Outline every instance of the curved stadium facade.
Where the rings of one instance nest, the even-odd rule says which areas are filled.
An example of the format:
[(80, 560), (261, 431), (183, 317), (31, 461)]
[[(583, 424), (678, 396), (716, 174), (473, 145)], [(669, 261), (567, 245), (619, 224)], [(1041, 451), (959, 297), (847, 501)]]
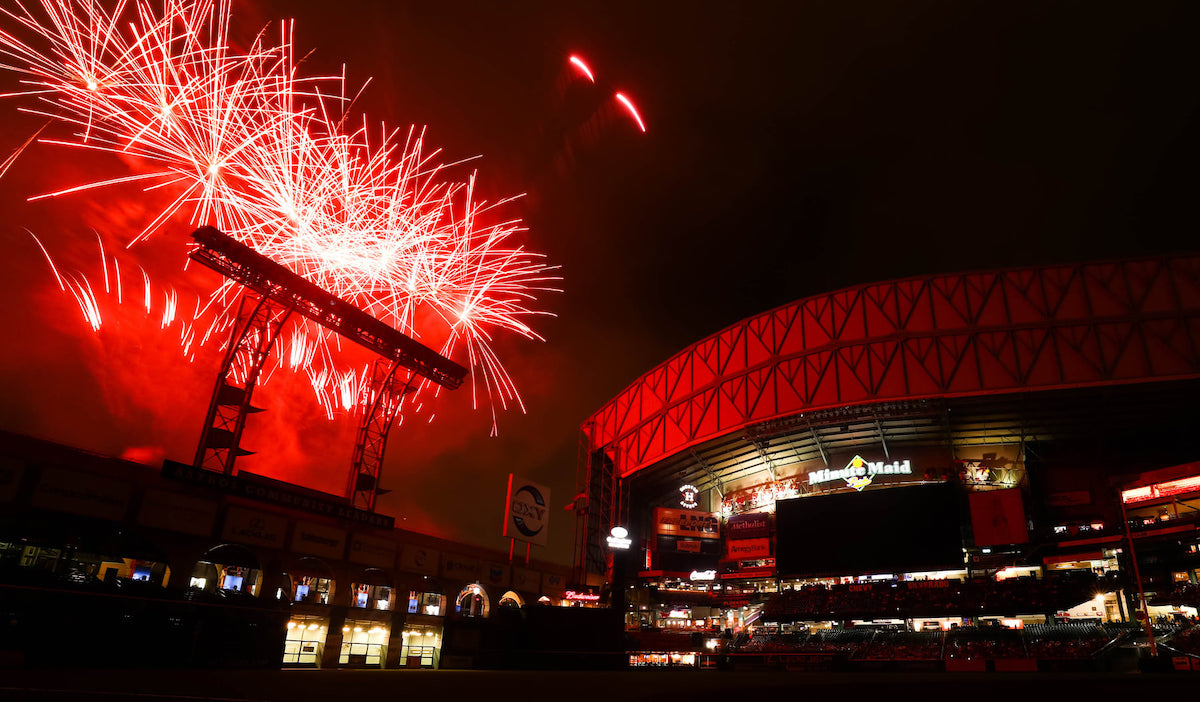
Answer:
[[(1108, 559), (1117, 569), (1124, 532), (1120, 490), (1200, 475), (1195, 427), (1200, 376), (1200, 256), (1175, 256), (926, 276), (862, 285), (804, 299), (752, 316), (688, 347), (639, 378), (585, 421), (578, 482), (575, 576), (579, 582), (636, 581), (664, 590), (664, 579), (686, 584), (690, 576), (709, 573), (726, 593), (773, 589), (815, 578), (850, 579), (885, 573), (902, 580), (956, 569), (964, 580), (1006, 571), (1041, 574), (1060, 567), (1087, 568)], [(1125, 502), (1148, 536), (1164, 525), (1195, 495), (1185, 490), (1169, 498)], [(1194, 582), (1197, 564), (1165, 556), (1141, 575), (1162, 590), (1183, 571)], [(624, 573), (604, 542), (614, 526), (628, 527), (636, 546)], [(700, 514), (716, 518), (713, 530), (690, 529)], [(1191, 522), (1179, 543), (1194, 550), (1195, 524)], [(717, 606), (725, 595), (704, 600)]]

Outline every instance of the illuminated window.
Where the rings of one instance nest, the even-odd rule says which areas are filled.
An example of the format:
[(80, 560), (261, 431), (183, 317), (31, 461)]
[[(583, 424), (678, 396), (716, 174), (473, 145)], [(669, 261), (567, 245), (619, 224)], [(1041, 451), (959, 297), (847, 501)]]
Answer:
[[(352, 588), (354, 593), (353, 606), (367, 609), (388, 610), (392, 609), (392, 587), (385, 585), (371, 585), (364, 583), (352, 583)], [(410, 597), (410, 613), (416, 613), (412, 608), (412, 603)]]
[(400, 659), (400, 666), (408, 668), (437, 668), (441, 641), (441, 627), (411, 624), (406, 626), (402, 636), (402, 647)]
[(288, 623), (282, 662), (285, 666), (306, 667), (316, 667), (319, 663), (326, 639), (328, 620), (320, 616), (292, 616)]
[(294, 601), (315, 604), (329, 604), (334, 583), (332, 579), (315, 576), (299, 576), (294, 579), (295, 584)]
[(386, 649), (390, 634), (390, 628), (378, 622), (368, 621), (359, 621), (347, 619), (343, 631), (343, 636), (339, 664), (350, 667), (381, 667), (386, 657)]
[(408, 613), (413, 614), (421, 614), (435, 616), (443, 616), (445, 608), (445, 596), (439, 593), (428, 592), (410, 591), (409, 596)]

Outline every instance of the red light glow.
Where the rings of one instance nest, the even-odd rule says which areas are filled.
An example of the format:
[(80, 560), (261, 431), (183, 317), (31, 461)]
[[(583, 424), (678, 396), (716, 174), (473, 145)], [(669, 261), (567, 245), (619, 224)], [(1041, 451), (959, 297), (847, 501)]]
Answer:
[(637, 110), (631, 101), (621, 93), (617, 92), (615, 96), (617, 100), (621, 102), (636, 122), (639, 128), (643, 133), (646, 132), (646, 127)]
[(595, 78), (592, 72), (583, 60), (576, 55), (572, 55), (569, 59), (570, 63), (574, 65), (585, 76), (593, 83), (595, 83)]
[(1164, 498), (1195, 492), (1200, 492), (1200, 475), (1122, 491), (1122, 500), (1126, 504), (1149, 501)]
[[(40, 137), (39, 143), (118, 155), (146, 166), (146, 172), (113, 174), (30, 198), (60, 197), (126, 183), (171, 193), (166, 206), (127, 244), (131, 246), (185, 217), (192, 226), (211, 225), (448, 357), (460, 356), (471, 370), (472, 407), (483, 397), (494, 407), (523, 406), (517, 388), (492, 347), (498, 331), (540, 341), (530, 322), (546, 313), (535, 307), (538, 294), (555, 290), (554, 266), (513, 240), (524, 228), (519, 220), (498, 215), (512, 197), (489, 203), (475, 197), (475, 174), (454, 180), (424, 147), (423, 134), (413, 129), (373, 128), (346, 115), (351, 101), (342, 76), (298, 77), (291, 22), (281, 22), (277, 33), (264, 32), (243, 52), (229, 44), (230, 0), (169, 0), (163, 3), (107, 3), (90, 0), (44, 0), (0, 10), (0, 52), (5, 68), (21, 75), (28, 103), (23, 108), (67, 129), (58, 137)], [(361, 371), (341, 368), (339, 344), (332, 333), (314, 324), (298, 322), (288, 349), (277, 349), (273, 364), (307, 374), (326, 412), (360, 403)], [(225, 280), (199, 305), (182, 344), (222, 342), (238, 306), (241, 288)], [(94, 287), (84, 276), (64, 276), (54, 271), (60, 287), (73, 296), (93, 330), (102, 324)], [(175, 319), (178, 300), (168, 295), (161, 320), (164, 328)], [(111, 290), (107, 263), (103, 290)]]

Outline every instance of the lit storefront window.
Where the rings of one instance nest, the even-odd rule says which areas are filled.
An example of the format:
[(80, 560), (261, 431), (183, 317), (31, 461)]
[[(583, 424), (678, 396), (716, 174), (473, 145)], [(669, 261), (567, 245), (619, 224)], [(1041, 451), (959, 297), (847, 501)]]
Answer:
[(294, 616), (288, 622), (282, 663), (287, 666), (306, 667), (314, 667), (318, 665), (322, 654), (327, 633), (328, 619), (312, 616)]
[(441, 628), (436, 626), (416, 625), (408, 625), (402, 634), (403, 646), (400, 658), (400, 665), (407, 668), (437, 668), (439, 663), (441, 639)]
[(386, 649), (390, 634), (390, 628), (378, 622), (353, 620), (347, 619), (344, 627), (339, 665), (350, 667), (381, 667), (386, 657)]
[(697, 662), (697, 655), (693, 653), (635, 653), (629, 655), (629, 663), (631, 667), (695, 667)]

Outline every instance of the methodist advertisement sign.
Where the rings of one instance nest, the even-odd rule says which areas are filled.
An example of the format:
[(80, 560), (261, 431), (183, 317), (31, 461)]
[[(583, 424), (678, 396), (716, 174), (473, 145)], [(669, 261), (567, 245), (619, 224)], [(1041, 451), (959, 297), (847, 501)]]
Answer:
[(547, 487), (511, 474), (509, 476), (503, 536), (541, 546), (546, 546), (548, 533), (550, 491)]
[(748, 539), (764, 537), (768, 537), (770, 533), (769, 519), (770, 515), (766, 513), (751, 513), (731, 516), (726, 522), (726, 539)]
[(656, 534), (666, 536), (673, 536), (696, 537), (706, 539), (715, 539), (720, 538), (719, 518), (717, 513), (688, 511), (665, 508), (655, 508), (655, 528)]

